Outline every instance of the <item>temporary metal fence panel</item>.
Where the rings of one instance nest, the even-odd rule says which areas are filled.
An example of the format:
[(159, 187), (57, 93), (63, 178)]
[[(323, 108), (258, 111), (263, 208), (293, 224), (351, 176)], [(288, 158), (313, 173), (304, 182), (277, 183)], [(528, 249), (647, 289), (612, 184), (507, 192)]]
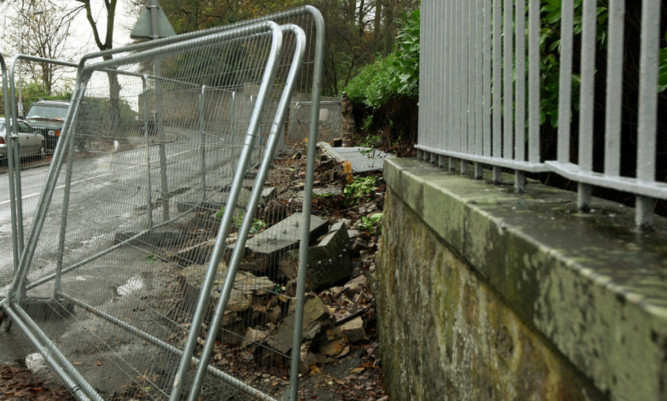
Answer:
[[(85, 56), (80, 65), (77, 84), (67, 119), (12, 286), (1, 307), (28, 337), (79, 399), (126, 396), (142, 399), (212, 398), (241, 391), (257, 399), (272, 399), (284, 394), (296, 399), (305, 281), (305, 258), (308, 246), (317, 124), (311, 124), (307, 151), (306, 186), (302, 204), (277, 205), (260, 198), (289, 106), (292, 92), (313, 93), (311, 101), (318, 108), (324, 26), (320, 13), (309, 6), (250, 22)], [(299, 274), (295, 292), (287, 296), (269, 265), (255, 272), (239, 271), (239, 265), (247, 264), (245, 242), (259, 219), (264, 224), (274, 224), (297, 211), (303, 214), (295, 229), (299, 234)], [(288, 313), (294, 313), (292, 346), (282, 352), (246, 332), (273, 331)], [(267, 371), (279, 379), (279, 385), (260, 380)], [(269, 20), (298, 23), (280, 27)], [(58, 320), (55, 324), (42, 322), (44, 318)]]
[[(564, 0), (560, 7), (560, 40), (554, 52), (559, 51), (559, 73), (557, 156), (552, 160), (541, 154), (541, 91), (545, 90), (540, 71), (540, 37), (544, 22), (542, 9), (548, 2), (536, 0), (427, 0), (422, 2), (419, 140), (418, 148), (421, 158), (444, 165), (448, 157), (450, 169), (460, 159), (462, 172), (466, 171), (468, 162), (476, 163), (475, 176), (481, 177), (481, 165), (492, 165), (494, 181), (499, 181), (502, 167), (516, 172), (515, 185), (519, 191), (525, 188), (524, 172), (552, 171), (579, 183), (579, 206), (583, 211), (590, 207), (591, 187), (598, 186), (629, 192), (637, 196), (636, 221), (639, 226), (651, 226), (654, 199), (667, 199), (667, 184), (656, 177), (657, 107), (661, 2), (657, 0), (642, 1), (641, 36), (631, 38), (641, 44), (638, 103), (634, 113), (639, 115), (637, 132), (623, 132), (623, 136), (638, 145), (634, 157), (638, 161), (632, 172), (621, 173), (621, 105), (624, 99), (623, 85), (625, 4), (623, 0), (610, 0), (606, 26), (598, 26), (598, 2), (587, 0), (577, 7), (572, 0)], [(594, 54), (599, 50), (601, 33), (606, 40), (606, 118), (604, 128), (604, 149), (593, 148), (596, 59)], [(575, 46), (581, 66), (574, 66), (575, 37), (581, 36), (581, 46)], [(575, 79), (580, 82), (579, 99), (573, 99), (573, 83)], [(577, 141), (578, 154), (571, 154), (571, 138)], [(593, 161), (604, 157), (604, 167), (595, 169)], [(576, 102), (578, 106), (577, 118), (572, 120)], [(575, 27), (574, 20), (582, 22)]]

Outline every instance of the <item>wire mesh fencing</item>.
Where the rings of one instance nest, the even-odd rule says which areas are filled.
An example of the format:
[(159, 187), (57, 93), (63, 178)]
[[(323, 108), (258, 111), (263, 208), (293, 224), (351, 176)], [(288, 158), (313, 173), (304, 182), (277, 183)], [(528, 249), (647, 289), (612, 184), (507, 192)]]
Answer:
[(318, 139), (329, 143), (342, 138), (342, 104), (340, 98), (322, 98), (319, 104), (319, 110), (313, 110), (313, 105), (309, 98), (303, 96), (299, 99), (293, 99), (290, 111), (287, 133), (286, 134), (285, 149), (290, 149), (298, 146), (300, 141), (307, 136), (308, 129), (313, 122), (312, 117), (313, 115), (317, 116), (318, 132)]
[[(18, 267), (2, 307), (11, 320), (23, 331), (78, 399), (129, 397), (137, 399), (219, 399), (232, 395), (241, 400), (238, 390), (255, 399), (296, 398), (305, 278), (281, 275), (278, 264), (288, 251), (297, 249), (303, 261), (314, 225), (309, 217), (316, 124), (309, 131), (309, 155), (303, 199), (285, 205), (274, 198), (279, 188), (264, 186), (273, 165), (282, 163), (272, 157), (285, 137), (285, 123), (292, 93), (314, 93), (311, 102), (318, 104), (321, 69), (322, 21), (319, 12), (309, 6), (255, 21), (138, 45), (84, 57), (69, 111)], [(280, 186), (280, 176), (268, 179)]]

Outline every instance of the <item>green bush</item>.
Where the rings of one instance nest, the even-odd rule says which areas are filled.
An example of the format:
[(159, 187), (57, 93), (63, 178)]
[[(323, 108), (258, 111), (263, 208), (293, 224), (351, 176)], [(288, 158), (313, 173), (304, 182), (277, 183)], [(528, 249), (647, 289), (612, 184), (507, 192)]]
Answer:
[(419, 76), (419, 60), (420, 10), (418, 9), (405, 18), (397, 36), (397, 43), (394, 51), (385, 57), (379, 57), (375, 62), (364, 67), (349, 83), (345, 89), (348, 96), (352, 102), (376, 109), (385, 105), (392, 99), (401, 96), (406, 96), (416, 98), (418, 94)]

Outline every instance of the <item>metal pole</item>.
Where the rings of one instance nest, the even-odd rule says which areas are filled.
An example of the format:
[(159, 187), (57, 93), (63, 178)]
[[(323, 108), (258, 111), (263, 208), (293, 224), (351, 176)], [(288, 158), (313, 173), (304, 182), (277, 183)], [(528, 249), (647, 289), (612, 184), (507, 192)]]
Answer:
[(206, 85), (202, 85), (199, 101), (200, 103), (200, 123), (201, 145), (201, 175), (202, 197), (202, 202), (206, 201), (206, 141), (205, 118), (205, 95)]
[[(71, 190), (70, 192), (73, 170), (74, 150), (75, 140), (71, 140), (67, 142), (68, 159), (66, 171), (63, 200), (61, 215), (61, 219), (57, 257), (56, 275), (54, 289), (54, 298), (61, 288), (61, 276), (65, 249), (66, 231), (67, 226), (70, 197)], [(66, 134), (70, 137), (70, 132), (74, 135), (76, 135), (75, 130), (71, 130)]]
[[(156, 57), (153, 63), (153, 75), (157, 78), (155, 82), (156, 104), (156, 128), (158, 132), (159, 144), (160, 173), (161, 181), (161, 201), (163, 213), (163, 221), (169, 220), (169, 196), (168, 189), (167, 166), (164, 129), (163, 124), (161, 84), (160, 77), (161, 73), (160, 68), (160, 58)], [(151, 17), (151, 35), (153, 41), (159, 39), (158, 20), (158, 10), (159, 6), (155, 0), (149, 0), (147, 7), (149, 8)]]
[(147, 193), (146, 197), (147, 215), (147, 229), (149, 230), (153, 228), (153, 222), (152, 215), (153, 211), (152, 198), (151, 172), (150, 155), (150, 149), (148, 119), (149, 114), (148, 109), (147, 76), (142, 76), (143, 94), (144, 94), (143, 105), (144, 112), (143, 121), (145, 142), (146, 176), (146, 183)]
[[(22, 251), (18, 270), (12, 283), (8, 296), (8, 298), (13, 298), (19, 288), (24, 288), (24, 284), (37, 244), (48, 210), (57, 182), (56, 178), (60, 172), (62, 166), (64, 151), (70, 139), (71, 135), (66, 135), (58, 141), (52, 162), (50, 166), (46, 183), (38, 201), (35, 217), (30, 232), (26, 248)], [(69, 107), (63, 127), (63, 132), (68, 132), (72, 123), (72, 119), (78, 109), (80, 98), (85, 91), (85, 86), (89, 76), (80, 71), (78, 75), (74, 93), (73, 102)]]
[(319, 10), (311, 6), (306, 6), (307, 10), (311, 13), (314, 19), (316, 28), (315, 56), (313, 76), (311, 120), (306, 167), (306, 181), (304, 190), (303, 211), (304, 220), (302, 227), (299, 254), (299, 263), (296, 294), (297, 300), (295, 312), (294, 334), (292, 349), (290, 376), (290, 401), (297, 401), (301, 338), (302, 334), (303, 311), (305, 298), (305, 290), (307, 258), (310, 234), (310, 220), (312, 208), (312, 190), (314, 182), (314, 175), (316, 152), (317, 132), (318, 128), (322, 72), (322, 66), (325, 32), (324, 20)]
[(19, 56), (14, 57), (11, 62), (8, 76), (10, 85), (10, 108), (7, 112), (11, 113), (9, 124), (5, 127), (7, 143), (8, 174), (10, 181), (10, 197), (12, 204), (11, 212), (12, 216), (13, 240), (19, 255), (22, 253), (24, 246), (24, 240), (22, 210), (22, 196), (20, 172), (20, 158), (17, 159), (14, 154), (18, 149), (18, 124), (16, 123), (18, 119), (15, 96), (16, 92), (14, 81), (14, 71)]
[[(14, 273), (16, 273), (18, 269), (19, 257), (20, 253), (18, 247), (18, 237), (16, 231), (16, 209), (15, 204), (16, 202), (13, 175), (13, 169), (9, 167), (10, 154), (11, 150), (8, 146), (8, 153), (7, 157), (8, 161), (8, 174), (10, 198), (10, 209), (12, 233), (12, 241), (13, 261)], [(0, 54), (0, 66), (2, 74), (2, 79), (4, 102), (4, 106), (6, 111), (4, 119), (5, 129), (9, 135), (9, 126), (10, 120), (9, 116), (10, 104), (10, 97), (7, 83), (8, 77), (6, 65), (3, 57)]]

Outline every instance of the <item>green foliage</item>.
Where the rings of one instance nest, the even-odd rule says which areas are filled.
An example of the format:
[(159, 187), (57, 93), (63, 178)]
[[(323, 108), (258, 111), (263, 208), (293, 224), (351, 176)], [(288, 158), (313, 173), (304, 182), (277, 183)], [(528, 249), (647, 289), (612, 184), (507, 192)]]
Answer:
[[(54, 92), (53, 94), (49, 95), (44, 85), (38, 81), (21, 81), (21, 95), (23, 103), (23, 107), (24, 113), (28, 111), (31, 105), (38, 100), (70, 100), (72, 94), (70, 86), (66, 84), (64, 89), (59, 92)], [(5, 115), (3, 96), (0, 95), (0, 114)]]
[(145, 260), (146, 262), (150, 264), (157, 263), (159, 262), (159, 258), (156, 255), (152, 254), (148, 256), (147, 256)]
[[(85, 97), (82, 103), (83, 113), (86, 117), (86, 120), (100, 122), (107, 124), (110, 124), (111, 114), (111, 103), (108, 98), (92, 97)], [(120, 103), (120, 117), (122, 122), (133, 122), (138, 113), (132, 109), (127, 101), (121, 98)]]
[(387, 56), (378, 58), (374, 63), (366, 65), (357, 76), (351, 79), (345, 90), (351, 101), (358, 104), (363, 104), (372, 108), (378, 108), (387, 104), (393, 97), (406, 96), (414, 98), (418, 97), (419, 73), (419, 60), (420, 10), (418, 9), (405, 18), (398, 34), (396, 46), (393, 52)]
[(365, 177), (355, 176), (352, 183), (346, 185), (343, 191), (344, 204), (347, 206), (355, 205), (365, 198), (378, 188), (376, 186), (377, 178), (374, 176)]
[[(558, 101), (560, 84), (559, 80), (560, 74), (560, 47), (561, 43), (560, 28), (562, 16), (561, 11), (561, 0), (547, 0), (541, 10), (542, 18), (540, 36), (540, 45), (541, 95), (540, 124), (547, 122), (554, 127), (558, 127)], [(608, 8), (601, 4), (597, 9), (597, 40), (600, 48), (606, 48), (606, 21), (608, 17)], [(574, 9), (573, 30), (575, 35), (581, 34), (583, 27), (583, 0), (574, 0)], [(572, 74), (572, 95), (573, 99), (577, 98), (580, 85), (580, 75)], [(574, 102), (573, 106), (577, 109), (578, 103)]]
[(371, 215), (367, 217), (363, 216), (360, 221), (359, 226), (361, 229), (366, 230), (373, 234), (378, 234), (381, 232), (382, 226), (381, 222), (383, 217), (383, 213), (379, 212)]
[(394, 66), (395, 55), (391, 54), (388, 56), (377, 60), (372, 64), (365, 66), (356, 77), (351, 80), (345, 90), (351, 101), (355, 103), (361, 103), (369, 107), (377, 108), (387, 103), (396, 92), (395, 83), (396, 72)]
[[(659, 71), (659, 84), (658, 91), (661, 92), (665, 91), (667, 88), (667, 47), (665, 47), (660, 49), (659, 56), (659, 64), (660, 62)], [(667, 44), (667, 31), (665, 34), (665, 41)]]
[[(252, 222), (250, 230), (250, 234), (254, 234), (258, 232), (262, 231), (267, 227), (267, 223), (260, 219), (254, 218)], [(236, 209), (232, 218), (232, 225), (237, 229), (241, 227), (243, 223), (244, 217), (244, 211), (240, 209)], [(225, 211), (225, 207), (223, 205), (220, 210), (216, 213), (215, 218), (221, 219), (224, 215)]]
[(250, 229), (250, 233), (253, 234), (262, 231), (267, 227), (267, 223), (262, 220), (254, 218)]
[[(232, 224), (237, 228), (241, 226), (243, 221), (244, 213), (241, 209), (236, 209), (232, 218)], [(223, 218), (226, 209), (223, 205), (220, 209), (220, 211), (216, 213), (215, 217), (221, 219)]]
[(372, 148), (376, 148), (380, 146), (382, 142), (382, 136), (377, 134), (369, 134), (360, 139), (359, 146), (364, 147)]
[(411, 97), (417, 97), (419, 89), (419, 71), (420, 49), (420, 10), (418, 9), (406, 17), (397, 37), (397, 49), (394, 53), (398, 52), (396, 61), (399, 74), (397, 78), (398, 80), (398, 94), (405, 95)]

